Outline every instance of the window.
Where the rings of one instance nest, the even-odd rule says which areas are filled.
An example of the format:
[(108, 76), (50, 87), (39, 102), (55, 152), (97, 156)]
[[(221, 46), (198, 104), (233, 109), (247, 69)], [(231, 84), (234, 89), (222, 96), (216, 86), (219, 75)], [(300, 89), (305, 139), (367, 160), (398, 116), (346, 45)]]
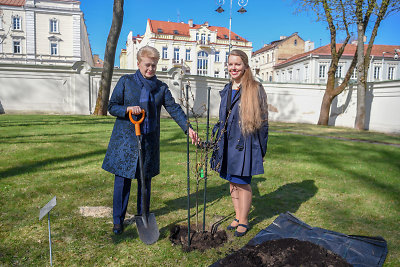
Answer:
[(180, 58), (179, 57), (179, 48), (174, 48), (174, 63), (179, 63)]
[(374, 80), (379, 80), (380, 78), (380, 66), (375, 66), (374, 69)]
[(177, 35), (179, 34), (179, 31), (177, 30), (173, 30), (173, 33)]
[(57, 19), (50, 19), (50, 32), (53, 33), (57, 33), (59, 32), (58, 21)]
[(308, 66), (305, 66), (304, 70), (305, 74), (304, 72), (305, 82), (309, 82), (309, 73)]
[(342, 78), (342, 67), (340, 64), (337, 68), (335, 75), (335, 78)]
[(0, 39), (0, 53), (3, 53), (3, 40), (1, 36)]
[(229, 78), (229, 74), (228, 71), (225, 71), (225, 78)]
[(162, 71), (165, 72), (167, 71), (167, 67), (165, 65), (163, 68), (162, 66)]
[(236, 37), (235, 35), (236, 40), (240, 40), (240, 37), (236, 35)]
[(225, 39), (228, 39), (228, 35), (225, 34), (223, 35)]
[(199, 33), (196, 33), (196, 41), (200, 40), (199, 39)]
[(319, 78), (324, 79), (326, 76), (326, 65), (320, 65), (319, 68)]
[(160, 28), (158, 28), (157, 31), (159, 33), (163, 33), (163, 30)]
[(13, 30), (21, 30), (21, 18), (18, 16), (13, 16), (12, 19), (13, 26)]
[(394, 78), (394, 69), (396, 68), (392, 67), (388, 67), (388, 75), (387, 79), (389, 80), (393, 80)]
[(211, 42), (211, 34), (208, 34), (207, 40), (209, 41), (207, 42)]
[(219, 62), (220, 60), (220, 53), (221, 52), (217, 51), (215, 53), (215, 62)]
[(204, 51), (200, 51), (198, 54), (197, 65), (197, 74), (200, 75), (204, 76), (207, 75), (208, 71), (208, 54), (205, 52)]
[(294, 46), (297, 46), (297, 39), (295, 39), (294, 42)]
[(190, 49), (186, 49), (186, 51), (185, 55), (186, 61), (190, 61), (191, 59), (191, 55), (190, 51), (191, 53)]
[(357, 79), (357, 68), (355, 67), (352, 74), (351, 79)]
[(167, 51), (167, 47), (163, 47), (162, 50), (162, 59), (167, 59), (167, 55), (168, 55)]
[(215, 71), (214, 73), (214, 77), (218, 78), (219, 76), (219, 71)]
[(206, 36), (203, 32), (203, 34), (201, 34), (201, 44), (205, 44), (206, 42), (206, 38), (205, 40)]
[(21, 41), (13, 41), (13, 50), (15, 54), (21, 54)]
[(269, 63), (269, 54), (267, 54), (266, 61), (266, 63)]
[(52, 51), (50, 51), (52, 56), (57, 55), (58, 55), (58, 43), (56, 42), (51, 42), (50, 46), (50, 50)]
[(3, 16), (0, 16), (0, 30), (4, 29), (3, 28)]
[(288, 80), (292, 80), (293, 79), (293, 75), (292, 70), (289, 70), (288, 73)]
[(229, 54), (230, 53), (226, 53), (225, 62), (228, 62)]

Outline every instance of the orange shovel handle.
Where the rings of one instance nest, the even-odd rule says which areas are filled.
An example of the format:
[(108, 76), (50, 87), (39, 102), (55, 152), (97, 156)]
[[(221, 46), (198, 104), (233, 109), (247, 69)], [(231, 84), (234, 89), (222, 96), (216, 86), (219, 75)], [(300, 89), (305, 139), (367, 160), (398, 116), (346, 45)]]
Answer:
[(141, 112), (142, 114), (142, 118), (141, 116), (140, 120), (136, 121), (132, 118), (132, 112), (133, 111), (129, 110), (129, 118), (131, 122), (135, 125), (135, 132), (137, 136), (141, 136), (140, 125), (143, 121), (145, 117), (145, 111), (143, 108)]

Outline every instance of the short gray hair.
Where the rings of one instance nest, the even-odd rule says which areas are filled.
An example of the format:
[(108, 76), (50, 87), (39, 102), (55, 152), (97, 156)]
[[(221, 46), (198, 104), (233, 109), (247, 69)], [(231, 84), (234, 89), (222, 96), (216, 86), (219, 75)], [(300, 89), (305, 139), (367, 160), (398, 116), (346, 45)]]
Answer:
[(157, 60), (157, 62), (160, 58), (160, 55), (157, 49), (153, 47), (147, 45), (141, 48), (140, 48), (137, 54), (137, 58), (139, 62), (140, 62), (143, 57), (146, 57)]

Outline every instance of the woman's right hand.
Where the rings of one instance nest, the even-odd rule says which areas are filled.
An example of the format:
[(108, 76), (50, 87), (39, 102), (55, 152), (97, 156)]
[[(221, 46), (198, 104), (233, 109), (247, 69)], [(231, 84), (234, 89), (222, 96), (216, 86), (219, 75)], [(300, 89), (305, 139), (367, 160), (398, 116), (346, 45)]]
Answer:
[(141, 113), (142, 109), (140, 106), (129, 106), (128, 108), (127, 106), (126, 113), (129, 113), (129, 111), (132, 111), (132, 114), (135, 115), (139, 115)]

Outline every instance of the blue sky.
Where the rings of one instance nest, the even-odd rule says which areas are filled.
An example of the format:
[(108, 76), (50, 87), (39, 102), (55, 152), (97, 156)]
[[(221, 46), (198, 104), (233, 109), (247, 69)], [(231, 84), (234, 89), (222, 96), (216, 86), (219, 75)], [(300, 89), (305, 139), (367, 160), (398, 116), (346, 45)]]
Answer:
[[(253, 51), (259, 49), (264, 45), (278, 39), (281, 35), (288, 36), (297, 31), (301, 39), (313, 41), (316, 47), (330, 43), (330, 37), (326, 22), (315, 22), (315, 14), (303, 12), (295, 14), (294, 0), (249, 0), (246, 8), (248, 12), (243, 14), (236, 12), (239, 8), (238, 2), (233, 0), (232, 17), (232, 31), (247, 39), (253, 43)], [(124, 9), (124, 20), (117, 48), (115, 65), (119, 65), (119, 52), (124, 48), (127, 36), (130, 30), (135, 35), (145, 33), (147, 19), (178, 22), (178, 20), (187, 23), (188, 19), (193, 19), (194, 24), (201, 24), (208, 20), (210, 25), (221, 26), (229, 28), (229, 0), (222, 6), (226, 11), (220, 14), (214, 11), (218, 7), (215, 0), (125, 0)], [(84, 13), (93, 54), (99, 54), (103, 60), (106, 42), (112, 20), (113, 0), (81, 0), (81, 8)], [(374, 44), (400, 45), (400, 13), (392, 15), (382, 22)]]

